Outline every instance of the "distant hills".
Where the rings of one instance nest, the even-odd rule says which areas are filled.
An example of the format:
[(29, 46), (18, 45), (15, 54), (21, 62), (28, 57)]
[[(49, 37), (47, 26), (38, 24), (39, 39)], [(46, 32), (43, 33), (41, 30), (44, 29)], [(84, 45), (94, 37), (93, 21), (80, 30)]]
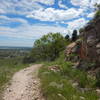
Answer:
[(32, 47), (23, 47), (11, 46), (0, 46), (0, 49), (32, 49)]

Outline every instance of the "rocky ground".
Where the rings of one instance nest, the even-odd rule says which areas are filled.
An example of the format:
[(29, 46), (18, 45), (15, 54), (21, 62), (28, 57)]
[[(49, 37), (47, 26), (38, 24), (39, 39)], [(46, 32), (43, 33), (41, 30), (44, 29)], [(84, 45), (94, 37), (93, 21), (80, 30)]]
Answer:
[(40, 86), (40, 81), (38, 77), (37, 78), (38, 73), (38, 69), (42, 66), (40, 65), (33, 65), (33, 66), (26, 68), (16, 73), (15, 74), (12, 79), (11, 81), (11, 85), (7, 86), (7, 88), (5, 90), (3, 99), (6, 100), (44, 100), (44, 99), (41, 93)]

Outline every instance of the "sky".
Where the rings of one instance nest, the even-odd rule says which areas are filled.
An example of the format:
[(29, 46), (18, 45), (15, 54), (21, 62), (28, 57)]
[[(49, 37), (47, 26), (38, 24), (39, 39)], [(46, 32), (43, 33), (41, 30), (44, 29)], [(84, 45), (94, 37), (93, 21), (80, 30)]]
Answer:
[(65, 36), (67, 34), (71, 35), (73, 30), (76, 29), (78, 30), (88, 23), (88, 21), (92, 19), (95, 13), (94, 7), (95, 3), (100, 4), (100, 0), (0, 0), (0, 46), (19, 46), (32, 47), (35, 40), (40, 38), (42, 36), (51, 32), (60, 32), (61, 34)]

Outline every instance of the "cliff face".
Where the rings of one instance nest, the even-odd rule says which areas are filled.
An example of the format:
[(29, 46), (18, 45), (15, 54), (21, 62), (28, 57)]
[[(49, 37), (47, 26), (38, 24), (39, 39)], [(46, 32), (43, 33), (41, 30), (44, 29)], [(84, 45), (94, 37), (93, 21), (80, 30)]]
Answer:
[(80, 39), (79, 39), (75, 42), (72, 43), (68, 46), (67, 47), (65, 53), (67, 62), (68, 60), (74, 62), (79, 62), (77, 67), (82, 69), (89, 70), (92, 68), (100, 68), (100, 19), (98, 19), (94, 21), (93, 22), (88, 24), (83, 30), (80, 34)]
[(97, 19), (96, 21), (86, 26), (83, 32), (80, 33), (82, 38), (82, 47), (84, 51), (83, 53), (85, 57), (84, 60), (88, 60), (87, 61), (96, 63), (97, 66), (100, 66), (100, 19)]

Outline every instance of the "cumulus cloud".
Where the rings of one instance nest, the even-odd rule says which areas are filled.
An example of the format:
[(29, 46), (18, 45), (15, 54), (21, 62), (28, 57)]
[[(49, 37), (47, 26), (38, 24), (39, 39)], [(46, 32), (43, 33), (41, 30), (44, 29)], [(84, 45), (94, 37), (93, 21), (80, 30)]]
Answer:
[(38, 3), (42, 3), (48, 5), (53, 5), (55, 1), (56, 0), (39, 0), (41, 1), (37, 0), (4, 0), (0, 1), (0, 13), (8, 13), (21, 14), (25, 15), (32, 11), (36, 9), (39, 9), (43, 7)]
[(62, 0), (59, 0), (58, 5), (60, 8), (68, 9), (68, 7), (62, 3)]
[(39, 0), (41, 1), (37, 0), (34, 0), (34, 1), (42, 3), (48, 5), (53, 5), (55, 1), (56, 0)]
[(80, 7), (87, 6), (88, 6), (90, 2), (88, 1), (90, 0), (71, 0), (71, 3), (76, 6), (82, 6)]
[(65, 23), (68, 24), (68, 27), (66, 27), (70, 30), (79, 29), (83, 27), (88, 21), (83, 18), (82, 18), (75, 20), (71, 22)]
[(89, 18), (93, 18), (95, 14), (95, 12), (91, 12), (93, 13), (90, 13), (86, 16)]
[(2, 15), (0, 17), (0, 24), (5, 24), (14, 22), (18, 22), (22, 24), (24, 24), (29, 23), (27, 21), (21, 18), (10, 18), (6, 16)]
[(65, 28), (58, 26), (52, 26), (40, 24), (36, 24), (32, 25), (28, 24), (22, 24), (20, 27), (16, 28), (7, 27), (1, 26), (0, 29), (0, 35), (3, 36), (11, 37), (14, 38), (12, 37), (18, 38), (31, 39), (35, 39), (35, 40), (39, 38), (45, 34), (48, 34), (50, 32), (59, 32), (63, 33), (66, 28)]
[(32, 14), (31, 14), (26, 17), (37, 19), (43, 21), (56, 21), (67, 20), (75, 18), (79, 16), (80, 16), (81, 12), (82, 14), (82, 9), (77, 9), (79, 10), (72, 8), (71, 8), (67, 10), (60, 10), (52, 8), (48, 8), (46, 9), (42, 9), (33, 11)]
[(71, 3), (76, 6), (85, 7), (95, 8), (94, 7), (95, 4), (97, 4), (95, 3), (100, 4), (100, 0), (71, 0)]

